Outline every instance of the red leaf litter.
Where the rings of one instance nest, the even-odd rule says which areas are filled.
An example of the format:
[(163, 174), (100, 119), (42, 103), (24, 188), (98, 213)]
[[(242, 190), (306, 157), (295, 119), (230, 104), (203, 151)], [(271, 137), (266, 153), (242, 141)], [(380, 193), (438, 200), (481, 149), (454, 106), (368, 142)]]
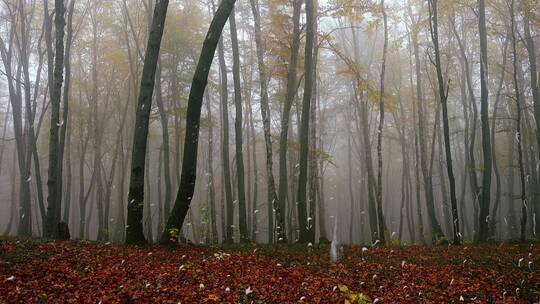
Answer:
[(66, 242), (54, 242), (32, 239), (1, 239), (0, 244), (0, 303), (359, 303), (359, 298), (368, 303), (540, 303), (540, 244), (494, 244), (451, 246), (370, 247), (354, 246), (344, 248), (344, 257), (337, 263), (330, 262), (328, 245), (311, 248), (300, 245), (284, 246), (250, 245), (228, 246), (180, 246), (173, 248), (154, 246), (141, 247), (80, 241)]

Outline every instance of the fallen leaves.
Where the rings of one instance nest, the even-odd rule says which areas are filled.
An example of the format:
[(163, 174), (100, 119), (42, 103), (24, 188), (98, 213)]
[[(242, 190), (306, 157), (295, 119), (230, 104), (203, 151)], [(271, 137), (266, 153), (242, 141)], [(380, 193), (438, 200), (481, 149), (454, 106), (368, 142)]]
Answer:
[(259, 246), (252, 244), (233, 247), (200, 247), (188, 246), (169, 249), (153, 246), (142, 247), (84, 242), (44, 242), (37, 240), (19, 240), (8, 239), (0, 244), (0, 303), (42, 302), (79, 303), (157, 303), (292, 303), (367, 303), (452, 302), (481, 303), (488, 302), (511, 303), (525, 303), (539, 301), (540, 277), (538, 270), (540, 249), (535, 245), (489, 245), (458, 247), (370, 247), (346, 247), (341, 263), (330, 263), (327, 246)]

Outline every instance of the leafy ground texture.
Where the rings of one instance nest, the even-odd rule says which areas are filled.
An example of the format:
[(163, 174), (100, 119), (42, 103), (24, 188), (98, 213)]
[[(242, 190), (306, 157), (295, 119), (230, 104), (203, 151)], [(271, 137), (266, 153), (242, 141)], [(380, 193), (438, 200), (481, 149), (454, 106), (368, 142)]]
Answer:
[(156, 246), (141, 247), (80, 241), (56, 242), (32, 239), (0, 239), (0, 303), (314, 303), (532, 303), (540, 301), (540, 244), (492, 244), (455, 246), (411, 247), (344, 247), (344, 258), (338, 264), (329, 261), (328, 246), (310, 248), (303, 246), (266, 246), (252, 244), (232, 247), (186, 246), (163, 248)]

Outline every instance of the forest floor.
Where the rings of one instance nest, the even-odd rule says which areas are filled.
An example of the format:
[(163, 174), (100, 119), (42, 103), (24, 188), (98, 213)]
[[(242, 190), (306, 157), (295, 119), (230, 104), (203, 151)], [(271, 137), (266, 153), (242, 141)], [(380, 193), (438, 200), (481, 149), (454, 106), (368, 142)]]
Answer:
[(329, 245), (312, 248), (298, 245), (277, 245), (273, 246), (249, 244), (231, 247), (215, 246), (180, 246), (172, 249), (155, 246), (141, 247), (84, 241), (56, 242), (37, 239), (22, 239), (0, 238), (0, 303), (315, 303), (414, 303), (532, 303), (540, 301), (540, 244), (496, 244), (449, 246), (367, 247), (346, 245), (343, 258), (338, 264), (329, 261)]

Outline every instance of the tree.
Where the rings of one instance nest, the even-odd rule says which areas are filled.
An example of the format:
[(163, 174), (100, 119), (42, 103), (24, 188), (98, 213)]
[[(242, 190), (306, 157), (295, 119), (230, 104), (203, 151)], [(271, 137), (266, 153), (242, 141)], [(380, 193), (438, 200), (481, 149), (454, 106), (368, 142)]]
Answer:
[(314, 31), (314, 9), (313, 0), (306, 0), (306, 39), (304, 61), (304, 92), (302, 106), (302, 113), (300, 131), (300, 155), (297, 199), (296, 204), (298, 208), (298, 221), (300, 229), (299, 243), (315, 242), (312, 237), (310, 231), (313, 227), (312, 218), (307, 218), (307, 210), (306, 193), (308, 165), (309, 127), (310, 108), (312, 100), (313, 72), (313, 57)]
[(211, 109), (211, 101), (212, 100), (208, 99), (206, 106), (207, 117), (209, 126), (208, 129), (208, 150), (207, 155), (208, 189), (208, 196), (210, 208), (211, 241), (214, 243), (218, 243), (218, 235), (217, 226), (215, 198), (214, 172), (213, 163), (214, 140), (213, 129), (213, 123)]
[[(63, 168), (64, 152), (67, 142), (67, 180), (64, 212), (62, 221), (69, 224), (69, 216), (71, 204), (71, 193), (72, 175), (70, 155), (71, 147), (71, 128), (69, 129), (70, 133), (67, 135), (68, 131), (69, 107), (69, 103), (71, 83), (71, 50), (74, 38), (73, 27), (73, 14), (76, 0), (69, 1), (67, 16), (67, 25), (66, 42), (64, 56), (64, 64), (65, 74), (63, 96), (62, 95), (63, 101), (62, 118), (60, 125), (60, 130), (58, 166), (58, 176), (62, 177)], [(58, 194), (59, 199), (57, 211), (61, 209), (61, 198), (63, 185), (60, 181), (58, 184)], [(68, 137), (66, 141), (66, 136)]]
[(168, 5), (169, 0), (156, 0), (152, 22), (145, 55), (137, 108), (133, 141), (132, 158), (130, 182), (128, 197), (128, 211), (126, 233), (126, 243), (134, 244), (146, 242), (143, 232), (143, 212), (146, 151), (150, 111), (155, 82), (156, 67), (157, 65)]
[[(302, 0), (293, 0), (293, 14), (292, 18), (293, 24), (292, 43), (290, 49), (290, 58), (287, 67), (287, 76), (286, 91), (281, 120), (281, 128), (279, 144), (279, 185), (278, 200), (280, 209), (285, 213), (285, 202), (287, 198), (287, 160), (288, 138), (290, 115), (291, 110), (296, 93), (297, 79), (296, 69), (297, 69), (300, 40), (300, 12), (302, 4)], [(285, 237), (281, 240), (277, 240), (286, 243), (287, 239)]]
[[(472, 120), (472, 124), (469, 128), (469, 113), (467, 103), (463, 101), (464, 111), (464, 116), (466, 128), (464, 143), (466, 150), (465, 162), (466, 164), (465, 168), (468, 172), (473, 203), (474, 217), (474, 221), (475, 230), (477, 230), (477, 210), (478, 208), (476, 204), (477, 200), (479, 200), (481, 195), (478, 183), (478, 179), (476, 171), (475, 148), (478, 114), (476, 99), (474, 93), (473, 84), (469, 61), (466, 52), (466, 39), (464, 25), (462, 25), (463, 40), (458, 33), (455, 25), (455, 21), (452, 17), (451, 21), (453, 33), (456, 38), (459, 47), (463, 70), (462, 73), (462, 78), (464, 78), (466, 83), (466, 89), (468, 93), (469, 103), (473, 111)], [(462, 88), (462, 99), (465, 101), (465, 86), (463, 83)], [(465, 218), (463, 218), (464, 222), (466, 223)], [(469, 134), (469, 130), (470, 128), (470, 137)]]
[(480, 73), (481, 95), (480, 103), (481, 105), (481, 122), (483, 161), (483, 170), (481, 196), (479, 197), (480, 210), (478, 241), (485, 241), (489, 234), (489, 222), (490, 200), (491, 186), (492, 162), (489, 119), (488, 114), (488, 80), (487, 35), (485, 15), (485, 7), (484, 0), (478, 0), (478, 14), (480, 45)]
[(60, 124), (60, 108), (61, 94), (63, 79), (64, 57), (64, 35), (65, 19), (64, 17), (65, 9), (63, 0), (55, 0), (55, 27), (56, 31), (55, 36), (56, 41), (55, 46), (54, 79), (52, 79), (51, 110), (51, 120), (50, 129), (49, 150), (48, 187), (48, 197), (46, 235), (47, 237), (57, 237), (57, 225), (60, 219), (60, 207), (62, 194), (58, 192), (59, 186), (62, 182), (62, 173), (59, 167), (59, 130)]
[(182, 170), (179, 190), (172, 210), (160, 239), (161, 244), (171, 244), (177, 241), (178, 234), (189, 209), (194, 191), (196, 179), (197, 159), (198, 144), (201, 110), (204, 93), (208, 80), (208, 76), (218, 42), (220, 39), (223, 28), (235, 4), (235, 0), (222, 0), (212, 20), (202, 47), (197, 66), (194, 74), (189, 96), (186, 120), (186, 134), (185, 139)]
[(518, 74), (517, 43), (514, 7), (514, 0), (511, 0), (510, 5), (511, 30), (512, 46), (513, 70), (514, 98), (516, 103), (516, 111), (517, 115), (516, 124), (516, 133), (515, 137), (517, 142), (518, 160), (518, 165), (520, 176), (520, 197), (522, 205), (521, 208), (521, 219), (520, 238), (523, 243), (526, 239), (527, 208), (526, 188), (522, 146), (522, 141), (523, 139), (521, 126), (522, 120), (522, 109), (520, 92), (518, 80)]
[(274, 232), (273, 223), (273, 210), (275, 210), (276, 220), (276, 232), (278, 241), (286, 240), (283, 211), (280, 207), (279, 199), (275, 187), (275, 182), (273, 172), (273, 157), (271, 133), (270, 116), (271, 116), (268, 99), (268, 91), (266, 71), (264, 60), (264, 53), (261, 36), (260, 12), (257, 0), (250, 0), (251, 8), (254, 19), (255, 40), (258, 66), (259, 71), (261, 114), (263, 125), (263, 129), (266, 152), (267, 189), (268, 211), (268, 235), (269, 242), (272, 242)]
[[(524, 30), (525, 44), (529, 60), (529, 68), (534, 111), (533, 112), (536, 125), (536, 130), (535, 134), (536, 136), (538, 159), (540, 159), (540, 91), (538, 77), (537, 57), (535, 42), (531, 33), (531, 18), (534, 18), (534, 3), (531, 1), (524, 1), (520, 3), (524, 9)], [(536, 214), (540, 214), (540, 203), (536, 202)], [(536, 225), (536, 231), (533, 232), (540, 235), (540, 225)]]
[[(420, 24), (419, 20), (414, 20), (410, 3), (408, 4), (408, 13), (411, 20), (411, 40), (414, 52), (416, 87), (416, 95), (418, 123), (418, 133), (415, 145), (418, 145), (417, 157), (419, 160), (424, 187), (425, 200), (428, 210), (434, 210), (434, 196), (432, 176), (428, 164), (428, 155), (426, 143), (427, 121), (428, 117), (426, 111), (427, 108), (423, 93), (423, 80), (421, 71), (420, 50), (418, 35)], [(417, 200), (418, 204), (417, 208), (418, 218), (418, 222), (420, 233), (419, 237), (421, 244), (425, 242), (423, 233), (424, 229), (423, 225), (422, 214), (421, 201)], [(435, 213), (430, 211), (428, 217), (431, 229), (437, 235), (441, 234), (440, 224), (436, 218), (431, 216)]]
[(452, 159), (450, 143), (450, 138), (448, 114), (447, 104), (448, 90), (449, 83), (446, 84), (446, 90), (445, 87), (445, 83), (443, 78), (440, 58), (438, 28), (438, 17), (437, 0), (430, 0), (429, 3), (430, 30), (431, 36), (433, 42), (435, 59), (435, 66), (437, 74), (437, 78), (439, 97), (441, 103), (443, 116), (443, 128), (445, 148), (445, 153), (447, 165), (447, 170), (450, 187), (450, 195), (452, 212), (453, 228), (453, 244), (460, 244), (459, 220), (457, 207), (456, 188), (452, 164)]
[[(26, 161), (25, 152), (27, 148), (23, 135), (24, 129), (22, 114), (22, 98), (20, 90), (20, 81), (21, 75), (19, 67), (13, 70), (14, 46), (16, 27), (16, 22), (12, 22), (9, 30), (7, 43), (2, 39), (0, 39), (0, 49), (5, 73), (7, 80), (10, 104), (12, 109), (12, 117), (17, 155), (17, 159), (19, 171), (19, 216), (20, 220), (17, 230), (17, 235), (28, 236), (32, 235), (31, 214), (30, 191), (30, 186), (31, 176), (28, 168), (29, 166)], [(14, 20), (13, 14), (10, 10), (10, 17)]]
[(229, 125), (228, 102), (228, 93), (227, 68), (224, 53), (223, 38), (221, 38), (218, 43), (218, 57), (220, 73), (220, 79), (221, 91), (220, 89), (221, 113), (222, 134), (221, 143), (221, 152), (223, 172), (226, 212), (226, 217), (225, 242), (229, 243), (233, 243), (234, 210), (232, 190), (230, 165), (229, 161)]
[(162, 81), (161, 77), (162, 73), (161, 60), (158, 59), (158, 64), (156, 73), (158, 81), (155, 83), (156, 87), (156, 103), (158, 107), (159, 112), (162, 131), (163, 159), (164, 170), (165, 188), (164, 211), (165, 216), (168, 216), (170, 212), (171, 194), (171, 190), (172, 186), (170, 170), (170, 154), (168, 118), (164, 104), (162, 90), (161, 81)]
[(235, 10), (233, 9), (230, 15), (229, 20), (233, 58), (233, 71), (234, 93), (235, 110), (236, 114), (235, 121), (235, 146), (237, 183), (239, 216), (240, 241), (245, 242), (249, 241), (249, 237), (246, 218), (246, 204), (245, 189), (244, 172), (243, 149), (242, 110), (242, 102), (240, 78), (240, 66), (238, 42), (235, 17)]
[[(500, 104), (503, 87), (505, 81), (506, 69), (507, 68), (502, 68), (500, 72), (498, 87), (496, 94), (495, 101), (493, 108), (493, 115), (491, 129), (491, 139), (493, 162), (493, 167), (495, 175), (496, 181), (496, 190), (494, 206), (492, 210), (490, 225), (490, 236), (495, 237), (497, 223), (497, 219), (501, 198), (501, 176), (498, 163), (497, 152), (496, 148), (495, 139), (497, 116)], [(504, 43), (502, 54), (502, 62), (501, 66), (506, 67), (507, 57), (508, 44), (509, 40), (507, 34), (505, 34)]]
[(380, 80), (379, 107), (379, 123), (377, 133), (377, 157), (378, 161), (377, 182), (377, 211), (378, 233), (378, 237), (381, 243), (385, 244), (385, 225), (382, 204), (383, 199), (382, 176), (383, 161), (382, 150), (382, 139), (384, 122), (385, 112), (385, 89), (384, 85), (386, 64), (388, 41), (388, 33), (387, 16), (384, 4), (384, 0), (381, 0), (381, 11), (383, 19), (384, 29), (384, 40)]

